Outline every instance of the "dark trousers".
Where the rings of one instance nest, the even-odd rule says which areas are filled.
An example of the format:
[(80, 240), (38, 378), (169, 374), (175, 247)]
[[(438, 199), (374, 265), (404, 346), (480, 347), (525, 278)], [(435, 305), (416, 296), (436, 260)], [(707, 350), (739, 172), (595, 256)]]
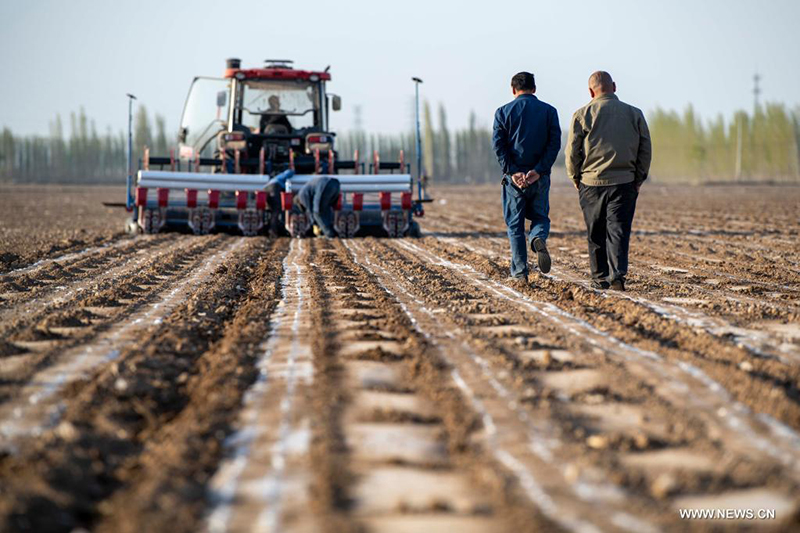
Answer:
[(627, 274), (629, 245), (632, 224), (638, 193), (633, 182), (620, 185), (604, 186), (588, 186), (580, 183), (579, 195), (580, 203), (587, 229), (589, 258), (592, 278), (597, 281), (611, 281), (624, 278)]
[[(510, 177), (504, 177), (502, 198), (504, 217), (507, 227), (507, 232), (510, 243), (512, 257), (511, 266), (511, 276), (517, 277), (528, 274), (527, 257), (527, 251), (533, 239), (538, 237), (546, 241), (550, 231), (549, 204), (550, 176), (545, 175), (531, 185), (524, 189), (520, 189), (512, 183)], [(531, 221), (531, 228), (526, 237), (525, 231), (526, 219)]]

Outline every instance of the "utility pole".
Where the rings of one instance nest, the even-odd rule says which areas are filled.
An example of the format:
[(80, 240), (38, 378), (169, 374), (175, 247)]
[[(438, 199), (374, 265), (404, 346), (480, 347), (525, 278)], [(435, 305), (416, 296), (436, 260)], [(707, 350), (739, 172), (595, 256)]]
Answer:
[(132, 189), (133, 178), (132, 173), (132, 141), (133, 137), (132, 128), (132, 110), (133, 102), (137, 98), (132, 94), (129, 93), (126, 95), (129, 99), (128, 135), (127, 158), (127, 168), (128, 172), (127, 179), (127, 191), (126, 206), (128, 210), (131, 210), (133, 206)]
[(759, 147), (755, 144), (756, 142), (755, 136), (758, 129), (756, 126), (756, 122), (759, 111), (759, 98), (762, 91), (760, 87), (761, 76), (756, 72), (753, 76), (753, 117), (751, 123), (751, 133), (749, 137), (749, 145), (751, 152), (751, 160), (750, 167), (751, 173), (757, 173), (760, 161), (759, 152)]
[(740, 181), (742, 172), (742, 138), (743, 134), (742, 129), (743, 128), (742, 121), (742, 113), (737, 113), (736, 117), (737, 125), (737, 146), (736, 150), (735, 173), (735, 177), (736, 181)]
[(422, 189), (422, 158), (421, 139), (420, 124), (419, 101), (419, 86), (423, 81), (417, 77), (413, 77), (412, 80), (415, 84), (415, 113), (416, 131), (415, 129), (416, 139), (417, 179), (418, 185), (418, 198), (421, 202), (423, 198)]
[[(737, 140), (735, 166), (735, 177), (737, 181), (741, 179), (742, 175), (742, 161), (743, 139), (743, 118), (742, 113), (738, 113), (736, 117), (737, 127)], [(753, 101), (753, 120), (754, 120), (759, 108), (759, 98), (762, 91), (760, 87), (761, 76), (756, 72), (753, 76), (753, 87), (752, 91), (754, 100)]]
[(754, 104), (754, 116), (759, 106), (759, 98), (761, 91), (759, 84), (760, 80), (761, 80), (761, 76), (756, 72), (753, 77), (754, 87), (753, 86)]

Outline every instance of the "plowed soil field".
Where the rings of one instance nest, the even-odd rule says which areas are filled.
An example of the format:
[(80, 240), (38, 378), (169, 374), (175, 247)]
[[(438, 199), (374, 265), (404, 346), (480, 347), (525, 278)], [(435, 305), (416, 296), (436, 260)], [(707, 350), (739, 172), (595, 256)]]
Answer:
[[(551, 194), (553, 272), (531, 275), (530, 285), (508, 279), (509, 251), (497, 187), (439, 188), (421, 221), (423, 239), (300, 240), (169, 234), (131, 237), (121, 233), (125, 211), (101, 206), (102, 201), (120, 201), (119, 189), (59, 188), (53, 195), (22, 187), (0, 188), (0, 531), (71, 532), (455, 532), (800, 530), (800, 187), (667, 187), (646, 185), (637, 206), (627, 293), (590, 288), (584, 228), (574, 189), (556, 186)], [(687, 510), (703, 510), (712, 516), (687, 517)]]

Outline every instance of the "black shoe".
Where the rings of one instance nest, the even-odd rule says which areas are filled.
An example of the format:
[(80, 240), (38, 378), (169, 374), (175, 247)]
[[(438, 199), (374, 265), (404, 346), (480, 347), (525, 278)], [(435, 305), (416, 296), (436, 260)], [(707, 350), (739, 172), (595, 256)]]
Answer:
[(544, 240), (537, 237), (532, 240), (531, 245), (531, 250), (537, 254), (537, 262), (539, 269), (542, 273), (549, 273), (551, 266), (551, 260)]
[(610, 285), (610, 288), (614, 290), (621, 291), (625, 291), (624, 279), (620, 278), (612, 281)]
[(590, 284), (590, 286), (594, 289), (601, 290), (605, 290), (610, 288), (610, 284), (606, 281), (602, 281), (592, 280)]

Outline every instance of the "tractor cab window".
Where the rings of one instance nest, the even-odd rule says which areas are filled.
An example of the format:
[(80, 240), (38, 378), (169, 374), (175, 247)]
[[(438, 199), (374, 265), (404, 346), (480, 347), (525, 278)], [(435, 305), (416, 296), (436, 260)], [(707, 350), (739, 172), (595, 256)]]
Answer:
[(241, 101), (242, 109), (242, 123), (254, 132), (265, 134), (289, 134), (302, 129), (314, 126), (319, 107), (319, 90), (317, 84), (301, 80), (272, 81), (268, 80), (252, 80), (243, 82)]
[(191, 147), (196, 151), (201, 152), (220, 131), (226, 129), (228, 115), (230, 87), (230, 80), (213, 78), (196, 78), (192, 84), (184, 107), (179, 134), (181, 144)]

